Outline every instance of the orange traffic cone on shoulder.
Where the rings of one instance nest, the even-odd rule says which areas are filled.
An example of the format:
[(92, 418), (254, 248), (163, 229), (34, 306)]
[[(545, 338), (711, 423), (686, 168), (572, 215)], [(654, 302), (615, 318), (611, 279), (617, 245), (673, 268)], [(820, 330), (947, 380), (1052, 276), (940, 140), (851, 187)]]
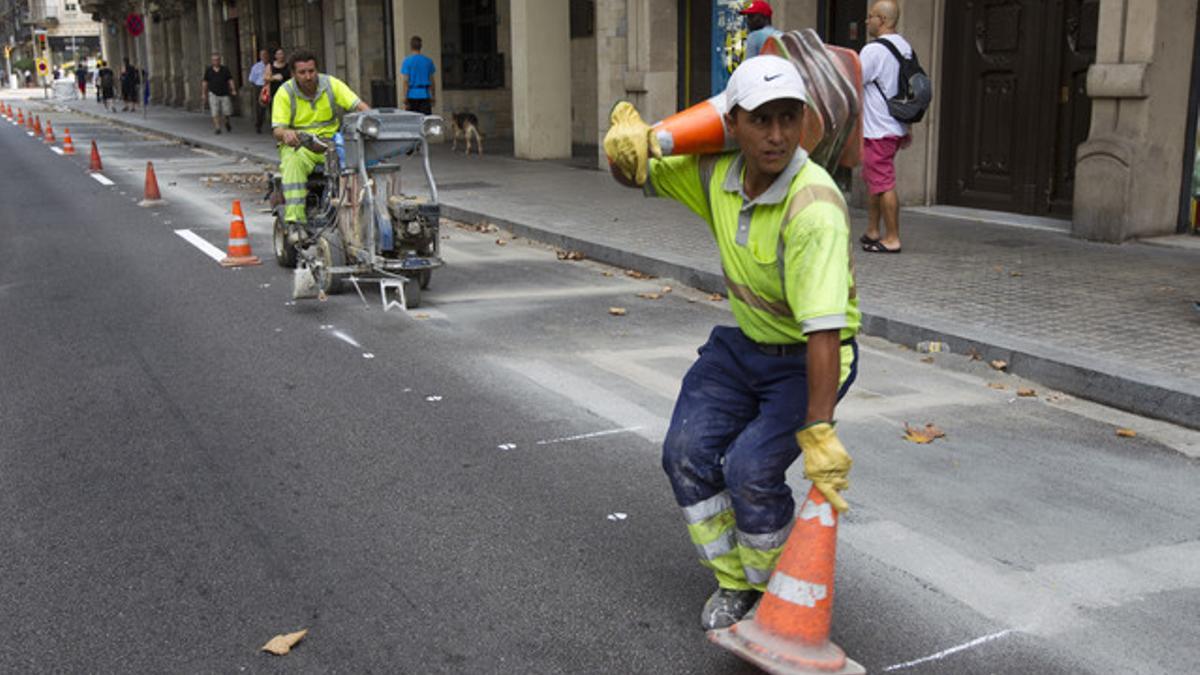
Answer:
[(64, 137), (62, 145), (63, 155), (75, 155), (75, 150), (69, 128), (64, 128)]
[(771, 673), (798, 675), (808, 673), (848, 675), (866, 674), (865, 668), (848, 658), (829, 638), (832, 615), (838, 514), (817, 489), (813, 486), (796, 519), (782, 554), (753, 616), (725, 629), (709, 631), (708, 639)]
[(56, 142), (56, 140), (53, 131), (51, 122), (48, 119), (45, 129), (45, 133), (43, 139), (45, 143), (52, 144)]
[(39, 137), (43, 136), (43, 131), (40, 120), (40, 116), (34, 116), (34, 122), (33, 131), (35, 136)]
[(239, 200), (233, 200), (232, 210), (233, 216), (231, 221), (227, 252), (227, 256), (219, 263), (223, 266), (235, 267), (261, 264), (261, 260), (252, 254), (251, 248)]
[(101, 158), (94, 138), (91, 142), (91, 148), (89, 170), (91, 172), (99, 172), (103, 170)]
[(144, 199), (138, 204), (141, 206), (152, 206), (160, 204), (163, 200), (162, 199), (153, 165), (152, 162), (148, 161), (146, 169), (144, 187)]
[(18, 109), (18, 125), (24, 126), (26, 122), (23, 111), (23, 110)]

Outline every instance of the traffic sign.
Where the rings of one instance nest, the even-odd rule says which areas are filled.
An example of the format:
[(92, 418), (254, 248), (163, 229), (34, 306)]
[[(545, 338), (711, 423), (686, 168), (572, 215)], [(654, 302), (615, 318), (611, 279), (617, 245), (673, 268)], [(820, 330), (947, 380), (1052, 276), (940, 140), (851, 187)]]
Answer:
[(49, 65), (45, 58), (36, 58), (36, 68), (39, 75), (48, 75), (50, 71)]
[(144, 29), (144, 24), (142, 16), (136, 13), (129, 13), (125, 20), (125, 25), (130, 35), (137, 37), (141, 35)]

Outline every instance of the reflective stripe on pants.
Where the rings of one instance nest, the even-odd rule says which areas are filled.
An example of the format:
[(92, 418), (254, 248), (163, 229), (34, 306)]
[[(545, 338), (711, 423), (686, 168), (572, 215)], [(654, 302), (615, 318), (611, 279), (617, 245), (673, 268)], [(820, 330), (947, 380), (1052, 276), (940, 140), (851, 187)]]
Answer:
[(289, 222), (306, 223), (305, 201), (307, 196), (307, 180), (316, 165), (324, 162), (324, 156), (304, 148), (295, 148), (283, 144), (279, 148), (281, 170), (285, 203), (285, 221)]

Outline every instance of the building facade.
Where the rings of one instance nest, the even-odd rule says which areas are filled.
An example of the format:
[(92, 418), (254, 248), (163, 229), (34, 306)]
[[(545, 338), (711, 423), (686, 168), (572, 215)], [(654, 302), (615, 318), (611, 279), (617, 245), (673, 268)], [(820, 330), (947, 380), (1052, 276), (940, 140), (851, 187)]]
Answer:
[[(901, 0), (900, 32), (910, 40), (935, 85), (935, 103), (924, 121), (912, 129), (913, 144), (898, 157), (899, 193), (906, 205), (948, 205), (1055, 219), (1083, 238), (1110, 241), (1184, 231), (1194, 210), (1197, 88), (1197, 0)], [(242, 81), (260, 47), (308, 48), (322, 56), (322, 70), (340, 76), (375, 106), (402, 103), (397, 77), (411, 36), (419, 35), (437, 66), (435, 112), (472, 111), (491, 138), (511, 138), (515, 156), (537, 159), (589, 156), (602, 163), (598, 148), (613, 102), (629, 99), (649, 118), (659, 119), (713, 94), (723, 83), (724, 47), (738, 27), (735, 0), (232, 0), (81, 0), (104, 24), (104, 49), (112, 61), (127, 56), (148, 67), (154, 103), (199, 109), (199, 79), (209, 53), (216, 50)], [(864, 43), (868, 0), (774, 0), (774, 24), (784, 30), (813, 27), (829, 42), (859, 49)], [(128, 15), (146, 13), (145, 33), (136, 39), (123, 27)], [(242, 109), (252, 104), (253, 92), (243, 87)]]

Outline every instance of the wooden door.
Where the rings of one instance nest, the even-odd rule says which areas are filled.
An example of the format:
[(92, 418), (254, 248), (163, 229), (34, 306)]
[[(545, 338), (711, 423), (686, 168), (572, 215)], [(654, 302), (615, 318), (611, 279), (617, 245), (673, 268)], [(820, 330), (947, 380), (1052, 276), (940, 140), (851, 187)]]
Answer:
[(946, 3), (945, 64), (941, 86), (943, 99), (939, 178), (940, 200), (948, 204), (1037, 215), (1070, 216), (1075, 149), (1087, 136), (1091, 106), (1084, 89), (1087, 67), (1093, 61), (1098, 0), (968, 0)]

